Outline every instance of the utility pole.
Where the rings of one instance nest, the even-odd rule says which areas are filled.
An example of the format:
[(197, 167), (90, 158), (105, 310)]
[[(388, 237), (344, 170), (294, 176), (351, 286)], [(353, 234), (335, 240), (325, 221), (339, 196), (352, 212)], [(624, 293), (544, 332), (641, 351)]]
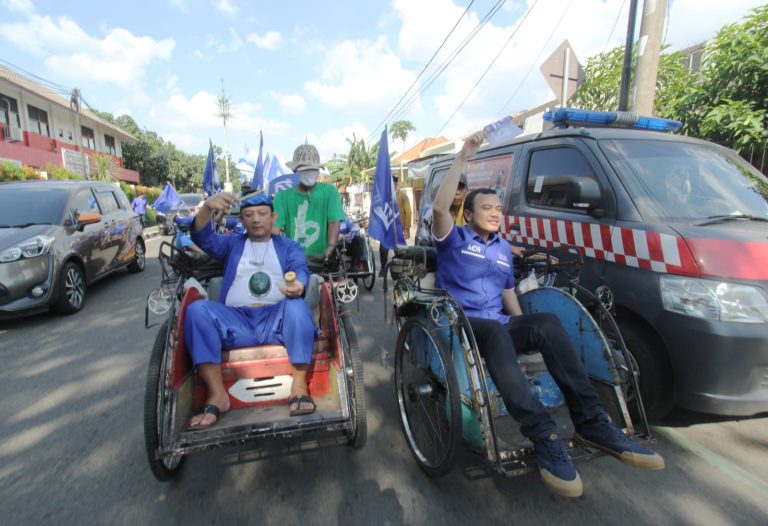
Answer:
[(662, 38), (667, 4), (667, 0), (644, 0), (643, 10), (635, 71), (635, 78), (634, 93), (631, 111), (638, 114), (647, 115), (652, 115), (656, 86)]
[(222, 118), (223, 120), (225, 139), (224, 151), (225, 163), (225, 169), (226, 179), (224, 187), (225, 191), (232, 192), (232, 184), (230, 183), (229, 170), (228, 144), (227, 131), (227, 121), (231, 115), (229, 109), (230, 107), (229, 98), (225, 96), (223, 79), (221, 79), (221, 94), (218, 98), (219, 112), (218, 116)]
[(632, 52), (634, 40), (634, 35), (636, 23), (637, 5), (637, 0), (631, 0), (629, 9), (628, 24), (626, 36), (623, 62), (620, 86), (619, 102), (618, 111), (627, 111), (628, 107), (629, 91), (631, 83), (631, 70)]

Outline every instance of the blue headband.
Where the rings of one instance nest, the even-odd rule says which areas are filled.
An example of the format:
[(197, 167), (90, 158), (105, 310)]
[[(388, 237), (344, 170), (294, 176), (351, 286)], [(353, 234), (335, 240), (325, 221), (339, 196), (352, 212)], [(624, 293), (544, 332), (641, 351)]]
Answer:
[(240, 209), (242, 210), (248, 207), (255, 206), (268, 206), (271, 208), (273, 205), (272, 200), (262, 190), (252, 195), (249, 195), (240, 201)]

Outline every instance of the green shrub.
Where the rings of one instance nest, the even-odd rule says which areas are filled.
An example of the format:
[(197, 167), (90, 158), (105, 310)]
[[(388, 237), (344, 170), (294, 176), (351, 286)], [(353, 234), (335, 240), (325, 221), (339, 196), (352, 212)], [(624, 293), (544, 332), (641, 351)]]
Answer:
[(0, 162), (0, 181), (22, 181), (27, 179), (27, 176), (23, 168), (16, 165), (6, 161), (2, 161), (4, 162)]
[(151, 208), (146, 208), (145, 227), (153, 226), (157, 225), (157, 212)]
[(48, 180), (78, 180), (83, 178), (80, 175), (70, 171), (65, 168), (61, 166), (57, 166), (50, 164), (46, 164), (44, 169), (48, 174)]

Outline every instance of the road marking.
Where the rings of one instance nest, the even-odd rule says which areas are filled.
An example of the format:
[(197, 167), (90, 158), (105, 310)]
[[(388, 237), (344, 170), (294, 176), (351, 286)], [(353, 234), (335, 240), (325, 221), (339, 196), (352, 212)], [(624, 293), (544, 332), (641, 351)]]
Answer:
[(654, 429), (660, 434), (664, 436), (672, 442), (698, 456), (714, 467), (719, 469), (734, 479), (743, 483), (762, 494), (768, 498), (768, 482), (738, 466), (726, 458), (687, 438), (677, 431), (673, 429), (664, 427), (655, 427)]

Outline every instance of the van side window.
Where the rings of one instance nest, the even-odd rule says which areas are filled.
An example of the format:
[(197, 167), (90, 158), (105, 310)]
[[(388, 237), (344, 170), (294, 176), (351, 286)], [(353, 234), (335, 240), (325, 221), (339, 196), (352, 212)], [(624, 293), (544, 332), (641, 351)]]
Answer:
[(562, 147), (537, 150), (532, 152), (527, 179), (526, 198), (528, 204), (535, 206), (551, 207), (572, 210), (585, 211), (594, 206), (599, 206), (600, 192), (596, 176), (584, 156), (577, 149)]
[(102, 207), (104, 215), (108, 214), (120, 208), (119, 204), (114, 195), (112, 191), (107, 190), (105, 191), (97, 191), (97, 195), (100, 203)]
[(85, 189), (77, 192), (71, 203), (70, 208), (78, 211), (76, 212), (89, 212), (100, 213), (100, 211), (95, 197), (90, 189)]

